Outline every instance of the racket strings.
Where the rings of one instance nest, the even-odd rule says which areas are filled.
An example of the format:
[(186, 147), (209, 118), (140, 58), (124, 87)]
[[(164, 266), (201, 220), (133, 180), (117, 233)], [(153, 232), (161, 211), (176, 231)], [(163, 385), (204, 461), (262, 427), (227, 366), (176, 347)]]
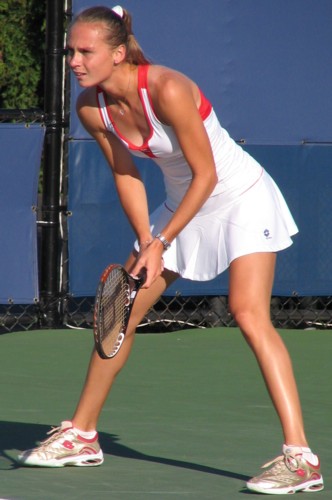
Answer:
[(120, 332), (122, 332), (125, 324), (128, 303), (130, 291), (129, 286), (122, 272), (111, 272), (104, 284), (101, 307), (102, 313), (102, 320), (101, 339), (106, 351), (108, 344), (113, 345)]

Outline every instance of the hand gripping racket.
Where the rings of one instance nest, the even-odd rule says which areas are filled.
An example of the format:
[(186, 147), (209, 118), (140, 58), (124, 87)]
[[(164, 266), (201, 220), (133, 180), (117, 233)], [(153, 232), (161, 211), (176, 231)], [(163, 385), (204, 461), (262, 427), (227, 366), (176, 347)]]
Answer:
[(105, 269), (100, 279), (96, 294), (94, 310), (94, 337), (96, 350), (101, 358), (106, 359), (114, 357), (120, 349), (124, 340), (133, 304), (138, 291), (145, 281), (145, 275), (135, 278), (129, 275), (121, 265), (116, 264), (112, 264)]

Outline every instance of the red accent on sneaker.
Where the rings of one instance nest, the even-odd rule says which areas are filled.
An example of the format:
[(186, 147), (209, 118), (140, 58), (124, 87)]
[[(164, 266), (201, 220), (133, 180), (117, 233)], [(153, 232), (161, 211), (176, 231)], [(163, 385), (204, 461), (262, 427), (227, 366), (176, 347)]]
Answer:
[(84, 437), (78, 434), (77, 433), (77, 438), (81, 441), (85, 443), (91, 443), (95, 442), (98, 438), (98, 433), (96, 433), (94, 437), (91, 439), (84, 438)]
[(67, 440), (63, 442), (63, 447), (65, 447), (67, 449), (72, 450), (74, 447), (73, 443)]
[(80, 450), (79, 454), (82, 455), (96, 455), (96, 450), (95, 450), (92, 448), (86, 447), (81, 450)]

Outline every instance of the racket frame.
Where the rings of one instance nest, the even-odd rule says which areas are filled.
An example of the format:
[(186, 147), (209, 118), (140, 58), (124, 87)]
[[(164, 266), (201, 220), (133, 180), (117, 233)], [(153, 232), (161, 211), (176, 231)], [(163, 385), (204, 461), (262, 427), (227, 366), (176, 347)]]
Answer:
[[(141, 287), (145, 282), (146, 276), (144, 273), (136, 277), (131, 276), (121, 264), (111, 264), (106, 267), (101, 276), (98, 285), (95, 299), (93, 321), (93, 328), (95, 347), (98, 354), (102, 359), (111, 359), (118, 353), (124, 341), (132, 308), (138, 292)], [(104, 310), (102, 303), (102, 298), (105, 285), (109, 276), (115, 269), (119, 269), (122, 273), (128, 287), (124, 316), (122, 327), (118, 334), (115, 342), (113, 348), (110, 353), (107, 353), (103, 347), (102, 330)]]

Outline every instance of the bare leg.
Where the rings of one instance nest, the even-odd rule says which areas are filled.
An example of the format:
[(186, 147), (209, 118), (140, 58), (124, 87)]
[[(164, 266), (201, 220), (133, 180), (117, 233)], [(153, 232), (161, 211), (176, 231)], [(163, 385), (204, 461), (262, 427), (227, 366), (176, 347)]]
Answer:
[(230, 309), (245, 338), (255, 354), (261, 370), (268, 390), (281, 422), (285, 443), (302, 446), (307, 446), (300, 403), (291, 361), (287, 350), (280, 336), (273, 326), (270, 319), (270, 302), (276, 257), (274, 253), (257, 253), (241, 257), (233, 261), (230, 267), (230, 284), (229, 297)]
[[(80, 399), (72, 420), (74, 426), (84, 431), (88, 431), (96, 429), (99, 416), (112, 385), (117, 375), (123, 367), (129, 356), (134, 340), (134, 335), (136, 327), (149, 309), (158, 299), (167, 287), (177, 278), (176, 274), (166, 270), (153, 284), (149, 289), (141, 289), (138, 294), (131, 315), (125, 340), (119, 352), (114, 358), (105, 360), (100, 358), (97, 353), (93, 351), (90, 362), (87, 375)], [(131, 259), (127, 262), (130, 263)]]

